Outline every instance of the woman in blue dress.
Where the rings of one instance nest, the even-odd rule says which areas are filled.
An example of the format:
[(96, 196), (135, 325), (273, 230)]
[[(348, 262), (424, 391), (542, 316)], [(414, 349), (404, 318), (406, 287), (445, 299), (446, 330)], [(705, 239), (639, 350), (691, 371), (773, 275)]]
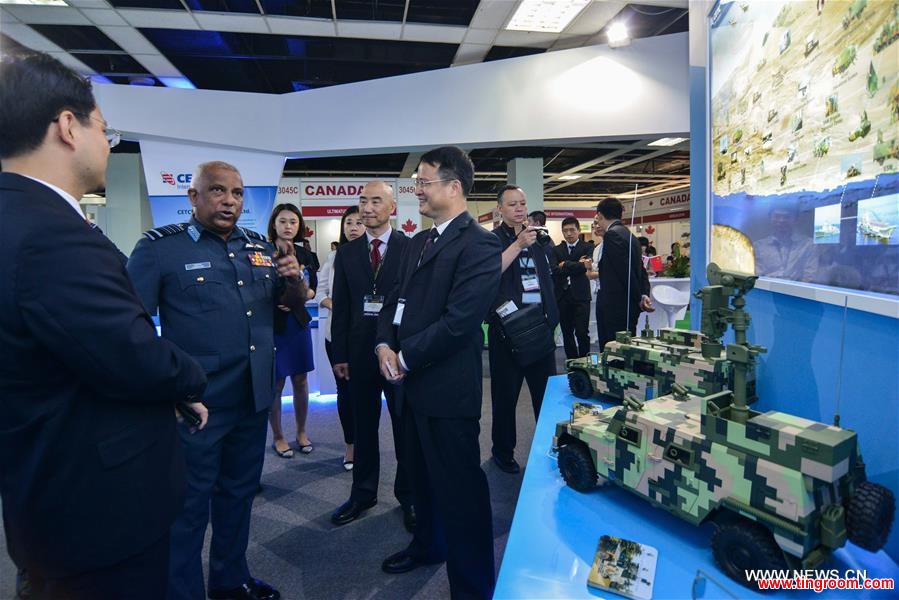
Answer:
[[(313, 446), (305, 431), (308, 408), (308, 390), (307, 373), (314, 369), (313, 349), (309, 324), (311, 317), (304, 307), (302, 314), (288, 311), (285, 307), (275, 313), (276, 377), (275, 397), (270, 414), (270, 423), (273, 435), (273, 449), (281, 458), (293, 458), (294, 451), (285, 439), (281, 425), (281, 396), (287, 377), (291, 378), (293, 389), (293, 401), (296, 424), (296, 449), (305, 455), (313, 451)], [(269, 220), (268, 231), (269, 238), (281, 254), (293, 254), (297, 257), (307, 288), (307, 299), (313, 299), (317, 285), (317, 274), (312, 266), (313, 260), (310, 252), (303, 247), (302, 242), (305, 229), (305, 224), (299, 208), (293, 204), (283, 203), (275, 207)]]

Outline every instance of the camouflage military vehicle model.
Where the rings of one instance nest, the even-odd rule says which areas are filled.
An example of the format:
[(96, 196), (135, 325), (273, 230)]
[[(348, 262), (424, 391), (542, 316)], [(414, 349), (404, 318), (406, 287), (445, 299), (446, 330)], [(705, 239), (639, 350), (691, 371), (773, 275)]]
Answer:
[[(750, 588), (758, 584), (745, 578), (747, 569), (812, 569), (848, 540), (862, 548), (877, 552), (886, 542), (894, 519), (895, 503), (891, 491), (867, 480), (855, 431), (775, 411), (760, 413), (747, 408), (746, 377), (754, 356), (763, 349), (745, 341), (750, 317), (744, 312), (745, 295), (754, 285), (756, 276), (720, 271), (714, 264), (709, 266), (709, 284), (698, 293), (703, 298), (703, 351), (710, 356), (723, 353), (731, 363), (733, 387), (709, 394), (691, 393), (682, 385), (674, 383), (672, 393), (645, 401), (626, 393), (624, 404), (603, 410), (595, 405), (576, 402), (570, 419), (557, 424), (554, 440), (560, 471), (568, 486), (583, 492), (609, 480), (694, 525), (711, 521), (717, 526), (710, 543), (717, 563), (729, 577)], [(733, 328), (735, 341), (723, 348), (720, 339), (729, 323)]]
[[(644, 330), (638, 338), (626, 332), (618, 332), (614, 341), (608, 342), (600, 355), (592, 353), (586, 357), (566, 360), (570, 390), (576, 397), (588, 399), (597, 394), (623, 402), (626, 394), (639, 399), (647, 399), (670, 392), (674, 383), (679, 383), (692, 393), (703, 395), (729, 389), (733, 378), (731, 363), (721, 356), (707, 357), (701, 353), (702, 332), (662, 328), (656, 338), (650, 330)], [(748, 404), (756, 401), (754, 368), (747, 376)]]

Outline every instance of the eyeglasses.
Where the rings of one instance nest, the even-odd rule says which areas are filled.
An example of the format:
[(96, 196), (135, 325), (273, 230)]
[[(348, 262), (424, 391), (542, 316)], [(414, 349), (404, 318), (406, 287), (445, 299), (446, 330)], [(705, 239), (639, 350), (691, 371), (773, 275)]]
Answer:
[(455, 180), (455, 178), (440, 179), (434, 180), (425, 180), (417, 178), (413, 180), (413, 188), (421, 188), (423, 189), (434, 183), (446, 182)]
[[(114, 148), (121, 142), (122, 134), (119, 130), (109, 127), (106, 121), (85, 113), (80, 113), (72, 112), (77, 116), (86, 117), (99, 123), (103, 126), (103, 131), (110, 148)], [(59, 115), (51, 121), (55, 122), (58, 121), (59, 117)]]

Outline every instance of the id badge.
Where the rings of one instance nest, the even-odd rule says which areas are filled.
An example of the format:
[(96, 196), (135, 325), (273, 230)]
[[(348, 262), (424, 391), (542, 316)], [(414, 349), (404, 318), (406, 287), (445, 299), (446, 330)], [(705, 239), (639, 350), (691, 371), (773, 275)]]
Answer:
[(524, 292), (522, 295), (522, 304), (537, 304), (541, 302), (541, 296), (540, 292)]
[(498, 307), (495, 312), (500, 318), (504, 318), (509, 315), (519, 310), (516, 304), (512, 300), (508, 300)]
[(399, 326), (402, 320), (405, 302), (405, 299), (398, 299), (397, 305), (393, 321), (393, 325)]
[(382, 309), (384, 302), (384, 297), (379, 295), (365, 295), (363, 298), (363, 311), (365, 316), (370, 317), (377, 317)]
[(537, 291), (540, 289), (538, 277), (534, 274), (526, 274), (521, 276), (521, 279), (524, 292), (532, 292)]

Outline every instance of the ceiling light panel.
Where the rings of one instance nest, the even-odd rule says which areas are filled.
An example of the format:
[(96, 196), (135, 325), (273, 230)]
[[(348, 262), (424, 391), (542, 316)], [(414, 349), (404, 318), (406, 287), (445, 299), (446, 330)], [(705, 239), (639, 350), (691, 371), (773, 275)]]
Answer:
[(574, 19), (589, 2), (589, 0), (523, 0), (504, 29), (516, 31), (527, 31), (553, 33), (561, 33)]

